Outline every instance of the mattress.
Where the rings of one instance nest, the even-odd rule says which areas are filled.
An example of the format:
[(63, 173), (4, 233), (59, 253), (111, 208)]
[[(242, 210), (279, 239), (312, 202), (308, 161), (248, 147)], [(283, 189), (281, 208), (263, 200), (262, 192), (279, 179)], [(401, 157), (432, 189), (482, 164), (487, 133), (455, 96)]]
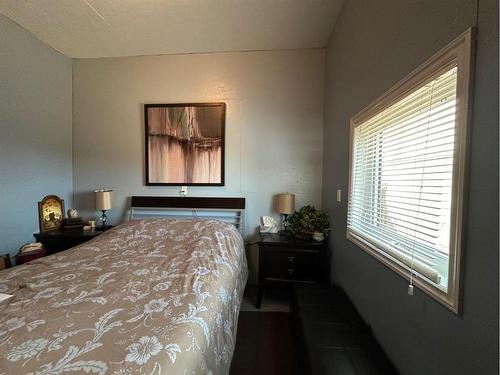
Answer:
[(234, 348), (239, 310), (248, 273), (243, 241), (235, 226), (215, 220), (201, 220), (149, 219), (126, 222), (84, 244), (58, 254), (42, 258), (27, 264), (0, 272), (0, 292), (15, 295), (10, 301), (0, 303), (0, 374), (52, 374), (75, 373), (108, 374), (228, 374)]

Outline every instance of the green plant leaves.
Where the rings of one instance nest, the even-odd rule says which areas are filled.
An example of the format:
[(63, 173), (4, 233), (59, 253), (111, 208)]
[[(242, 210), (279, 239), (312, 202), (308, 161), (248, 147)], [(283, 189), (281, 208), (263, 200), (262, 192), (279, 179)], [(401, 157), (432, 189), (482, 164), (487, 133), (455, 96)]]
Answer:
[(288, 226), (287, 228), (294, 234), (311, 234), (315, 232), (323, 233), (326, 237), (330, 230), (330, 226), (329, 215), (325, 212), (314, 207), (314, 206), (307, 205), (302, 207), (299, 211), (296, 211), (287, 218)]

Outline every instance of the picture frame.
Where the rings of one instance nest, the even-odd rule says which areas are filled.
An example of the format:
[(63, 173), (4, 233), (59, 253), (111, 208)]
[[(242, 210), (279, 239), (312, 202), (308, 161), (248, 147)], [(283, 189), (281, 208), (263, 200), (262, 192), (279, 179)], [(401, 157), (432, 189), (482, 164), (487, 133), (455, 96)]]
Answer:
[(206, 103), (144, 104), (145, 126), (145, 185), (150, 186), (224, 186), (225, 152), (225, 128), (226, 106), (224, 102)]
[(64, 208), (64, 200), (60, 198), (56, 195), (47, 195), (38, 203), (39, 225), (40, 229), (40, 233), (50, 232), (53, 231), (60, 230), (63, 222), (65, 209)]

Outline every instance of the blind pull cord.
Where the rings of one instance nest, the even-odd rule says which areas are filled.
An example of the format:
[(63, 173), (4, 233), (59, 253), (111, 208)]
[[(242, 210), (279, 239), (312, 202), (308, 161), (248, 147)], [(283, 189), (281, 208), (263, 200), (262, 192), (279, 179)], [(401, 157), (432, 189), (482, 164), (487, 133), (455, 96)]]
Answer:
[[(407, 292), (409, 296), (413, 296), (414, 292), (413, 282), (414, 266), (414, 258), (416, 241), (417, 225), (418, 220), (421, 208), (421, 199), (423, 186), (423, 182), (426, 163), (426, 153), (429, 134), (430, 126), (430, 120), (432, 108), (434, 89), (435, 82), (433, 82), (430, 89), (430, 95), (429, 108), (427, 114), (427, 123), (426, 136), (424, 146), (424, 156), (420, 179), (417, 211), (415, 220), (415, 224), (413, 241), (411, 255), (410, 272), (409, 279), (409, 283)], [(416, 165), (417, 154), (415, 152), (415, 163)]]

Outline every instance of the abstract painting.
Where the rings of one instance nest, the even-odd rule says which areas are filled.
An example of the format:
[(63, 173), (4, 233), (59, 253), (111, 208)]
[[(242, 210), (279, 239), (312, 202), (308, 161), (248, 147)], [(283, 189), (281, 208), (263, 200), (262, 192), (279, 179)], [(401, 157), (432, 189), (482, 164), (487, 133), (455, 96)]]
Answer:
[(186, 103), (182, 104), (145, 104), (146, 168), (146, 185), (224, 186), (224, 143), (225, 121), (225, 103)]

